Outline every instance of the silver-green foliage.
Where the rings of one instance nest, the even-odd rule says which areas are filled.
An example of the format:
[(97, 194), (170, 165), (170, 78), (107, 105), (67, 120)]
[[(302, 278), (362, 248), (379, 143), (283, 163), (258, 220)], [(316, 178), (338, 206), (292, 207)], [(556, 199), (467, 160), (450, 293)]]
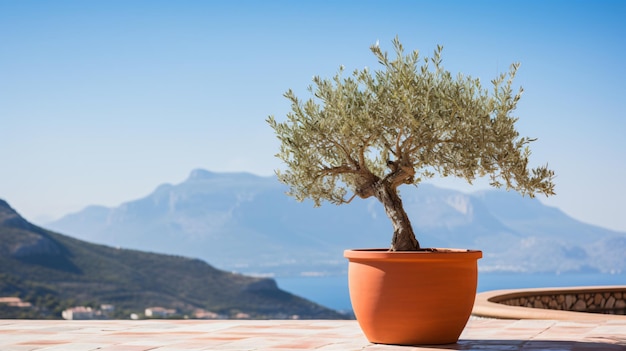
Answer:
[(315, 96), (305, 101), (301, 100), (290, 90), (284, 94), (291, 102), (291, 109), (284, 122), (278, 122), (272, 115), (267, 119), (281, 143), (277, 156), (288, 166), (284, 172), (277, 171), (279, 179), (290, 186), (290, 194), (299, 200), (310, 198), (318, 205), (324, 200), (337, 204), (350, 202), (356, 196), (364, 198), (376, 195), (374, 189), (383, 184), (395, 190), (400, 184), (416, 184), (435, 175), (462, 177), (470, 183), (478, 177), (489, 176), (493, 187), (505, 187), (533, 197), (536, 193), (554, 195), (553, 172), (546, 166), (529, 168), (529, 145), (534, 139), (520, 137), (515, 128), (517, 118), (512, 115), (522, 91), (513, 92), (512, 83), (519, 65), (512, 64), (509, 71), (492, 80), (492, 90), (483, 88), (479, 80), (460, 74), (454, 76), (442, 67), (441, 46), (437, 47), (432, 58), (421, 59), (416, 50), (406, 55), (398, 38), (393, 41), (396, 57), (392, 59), (376, 45), (370, 48), (382, 66), (379, 70), (357, 70), (345, 78), (343, 66), (332, 79), (314, 78), (309, 90)]

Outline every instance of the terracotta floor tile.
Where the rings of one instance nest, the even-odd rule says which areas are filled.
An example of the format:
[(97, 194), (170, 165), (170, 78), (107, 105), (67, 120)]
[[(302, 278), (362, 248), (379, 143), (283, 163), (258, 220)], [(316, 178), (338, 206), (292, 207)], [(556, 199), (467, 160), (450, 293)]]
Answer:
[(437, 346), (400, 346), (371, 344), (366, 340), (356, 321), (215, 321), (190, 320), (180, 321), (171, 320), (131, 321), (56, 321), (0, 320), (0, 350), (5, 351), (33, 350), (38, 351), (87, 351), (100, 350), (135, 351), (154, 350), (158, 351), (191, 350), (295, 350), (346, 351), (355, 350), (376, 351), (477, 350), (483, 351), (544, 350), (558, 351), (615, 350), (626, 351), (626, 321), (564, 321), (471, 319), (457, 344)]

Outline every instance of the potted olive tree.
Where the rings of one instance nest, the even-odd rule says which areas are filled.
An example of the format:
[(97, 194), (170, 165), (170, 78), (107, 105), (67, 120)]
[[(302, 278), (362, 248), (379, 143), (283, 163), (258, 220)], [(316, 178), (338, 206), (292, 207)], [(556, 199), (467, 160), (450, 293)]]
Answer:
[(417, 184), (436, 175), (461, 177), (471, 184), (476, 178), (489, 177), (491, 186), (504, 187), (532, 197), (539, 192), (548, 196), (554, 194), (553, 173), (547, 166), (529, 168), (530, 144), (534, 139), (519, 136), (515, 128), (516, 117), (512, 115), (522, 91), (513, 92), (512, 83), (519, 64), (512, 64), (509, 72), (492, 79), (492, 90), (484, 89), (479, 80), (461, 74), (454, 76), (442, 67), (440, 45), (432, 57), (421, 60), (417, 51), (406, 54), (397, 36), (393, 41), (396, 55), (393, 59), (376, 44), (370, 48), (382, 67), (377, 70), (356, 70), (348, 77), (343, 76), (343, 66), (332, 79), (314, 78), (309, 90), (314, 96), (302, 101), (290, 90), (284, 94), (291, 102), (291, 110), (282, 123), (270, 115), (268, 122), (281, 142), (278, 156), (286, 165), (285, 171), (277, 171), (278, 179), (290, 187), (289, 194), (301, 201), (309, 197), (317, 207), (324, 201), (339, 205), (349, 203), (356, 197), (364, 199), (372, 197), (380, 201), (392, 223), (393, 231), (390, 248), (346, 250), (345, 255), (349, 260), (349, 289), (355, 315), (370, 342), (394, 344), (439, 344), (456, 342), (471, 313), (477, 284), (477, 260), (482, 257), (482, 251), (461, 249), (422, 248), (417, 240), (398, 191), (401, 184)]

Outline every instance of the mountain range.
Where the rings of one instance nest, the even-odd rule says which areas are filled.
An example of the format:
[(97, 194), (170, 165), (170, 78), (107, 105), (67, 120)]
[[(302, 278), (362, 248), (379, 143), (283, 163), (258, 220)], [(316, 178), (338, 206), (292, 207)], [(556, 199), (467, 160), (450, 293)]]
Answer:
[(116, 318), (128, 318), (131, 313), (142, 314), (147, 307), (159, 307), (175, 310), (178, 316), (189, 315), (194, 316), (199, 311), (205, 315), (215, 315), (224, 318), (243, 316), (247, 318), (313, 318), (346, 319), (344, 315), (279, 289), (273, 279), (247, 276), (217, 269), (202, 260), (112, 247), (90, 243), (50, 231), (29, 223), (4, 201), (0, 199), (0, 297), (18, 297), (30, 306), (24, 307), (12, 307), (0, 302), (0, 318), (60, 318), (63, 309), (75, 306), (87, 306), (96, 308), (103, 304), (114, 306)]
[[(90, 206), (79, 212), (67, 215), (44, 226), (80, 239), (121, 248), (136, 249), (198, 258), (224, 270), (254, 275), (294, 276), (344, 274), (348, 266), (341, 252), (350, 248), (388, 247), (392, 232), (391, 224), (380, 204), (374, 199), (356, 199), (350, 204), (338, 206), (325, 204), (316, 209), (310, 201), (299, 203), (285, 194), (287, 188), (274, 177), (262, 177), (246, 173), (218, 173), (196, 168), (181, 184), (162, 184), (146, 197), (126, 202), (117, 207)], [(481, 249), (485, 257), (479, 261), (479, 269), (484, 272), (598, 272), (613, 273), (626, 272), (626, 234), (583, 223), (567, 215), (557, 208), (546, 206), (538, 200), (502, 190), (488, 190), (468, 194), (427, 184), (399, 188), (404, 204), (422, 247), (447, 247)]]

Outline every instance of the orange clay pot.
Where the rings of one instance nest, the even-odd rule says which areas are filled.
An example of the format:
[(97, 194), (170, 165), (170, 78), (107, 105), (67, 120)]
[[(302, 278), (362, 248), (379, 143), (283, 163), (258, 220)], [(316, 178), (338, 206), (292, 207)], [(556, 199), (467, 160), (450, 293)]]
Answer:
[(436, 249), (436, 251), (390, 252), (386, 249), (374, 249), (372, 250), (345, 250), (344, 255), (349, 261), (348, 273), (350, 297), (355, 315), (367, 339), (373, 343), (407, 345), (449, 344), (457, 342), (470, 316), (475, 299), (477, 284), (477, 260), (482, 257), (482, 252), (474, 250)]

